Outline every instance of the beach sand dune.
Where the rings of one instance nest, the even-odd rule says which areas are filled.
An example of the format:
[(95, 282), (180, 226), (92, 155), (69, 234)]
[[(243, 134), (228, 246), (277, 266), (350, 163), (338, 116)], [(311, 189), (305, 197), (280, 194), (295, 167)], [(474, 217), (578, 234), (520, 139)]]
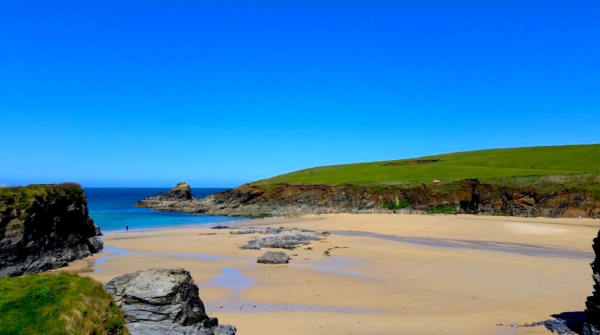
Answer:
[[(511, 323), (523, 324), (550, 319), (552, 314), (584, 310), (586, 297), (591, 294), (593, 284), (589, 263), (593, 260), (592, 241), (600, 227), (600, 222), (595, 220), (506, 218), (453, 215), (361, 215), (340, 214), (332, 215), (254, 220), (235, 223), (239, 227), (280, 227), (332, 231), (325, 240), (312, 243), (311, 248), (301, 247), (287, 253), (294, 255), (288, 265), (256, 265), (256, 258), (266, 250), (242, 250), (238, 248), (257, 234), (231, 235), (228, 230), (208, 230), (204, 228), (187, 228), (129, 233), (105, 234), (106, 251), (91, 258), (74, 262), (61, 271), (76, 272), (105, 282), (117, 276), (138, 270), (160, 267), (184, 268), (190, 271), (200, 288), (200, 294), (209, 312), (217, 315), (222, 322), (236, 325), (240, 334), (471, 334), (484, 335), (519, 334), (548, 334), (544, 327), (510, 328)], [(323, 255), (328, 249), (331, 256)]]

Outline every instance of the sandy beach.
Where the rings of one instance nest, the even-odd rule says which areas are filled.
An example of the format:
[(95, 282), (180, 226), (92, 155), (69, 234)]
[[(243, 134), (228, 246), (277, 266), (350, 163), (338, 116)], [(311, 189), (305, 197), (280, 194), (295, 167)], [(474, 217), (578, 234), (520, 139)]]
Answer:
[[(583, 219), (533, 219), (452, 215), (415, 215), (339, 214), (293, 218), (275, 218), (241, 221), (234, 224), (237, 228), (260, 227), (280, 227), (330, 231), (331, 235), (307, 248), (285, 251), (293, 256), (289, 265), (256, 265), (256, 258), (266, 250), (240, 250), (240, 246), (259, 234), (231, 235), (229, 230), (216, 230), (199, 227), (124, 233), (108, 233), (104, 236), (105, 250), (91, 258), (73, 262), (68, 267), (57, 270), (83, 274), (104, 282), (123, 274), (156, 267), (189, 269), (200, 289), (200, 295), (209, 314), (216, 316), (224, 323), (234, 324), (241, 334), (470, 334), (484, 335), (519, 334), (548, 334), (544, 327), (512, 328), (511, 323), (523, 324), (550, 319), (552, 314), (585, 310), (585, 298), (593, 292), (590, 263), (593, 259), (592, 240), (600, 228), (600, 221)], [(329, 248), (331, 256), (323, 255)]]

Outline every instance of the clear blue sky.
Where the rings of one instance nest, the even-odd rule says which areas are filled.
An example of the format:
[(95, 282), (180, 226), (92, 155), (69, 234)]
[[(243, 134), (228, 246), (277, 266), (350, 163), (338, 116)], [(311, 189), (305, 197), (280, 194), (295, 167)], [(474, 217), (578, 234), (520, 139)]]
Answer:
[(194, 187), (231, 186), (311, 166), (413, 157), (448, 152), (487, 148), (600, 142), (600, 1), (495, 1), (376, 1), (232, 1), (149, 1), (61, 1), (0, 0), (0, 183), (19, 184), (76, 181), (86, 186), (168, 186), (185, 179)]

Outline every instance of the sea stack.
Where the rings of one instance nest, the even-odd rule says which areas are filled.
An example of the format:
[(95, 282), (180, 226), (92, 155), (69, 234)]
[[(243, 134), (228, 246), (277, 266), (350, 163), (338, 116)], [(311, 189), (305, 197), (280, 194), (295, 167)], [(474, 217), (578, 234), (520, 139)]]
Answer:
[(133, 206), (165, 211), (170, 211), (193, 212), (192, 210), (186, 210), (190, 207), (194, 207), (194, 202), (196, 199), (192, 194), (190, 185), (186, 182), (180, 182), (173, 188), (165, 193), (161, 193), (155, 196), (149, 197), (139, 201)]
[(591, 266), (593, 271), (594, 287), (593, 295), (587, 298), (586, 307), (587, 305), (585, 324), (584, 322), (583, 333), (585, 335), (600, 335), (600, 259), (598, 256), (600, 255), (600, 230), (598, 236), (594, 240), (593, 248), (596, 255), (595, 261), (591, 263)]
[(189, 272), (183, 269), (151, 269), (144, 271), (140, 271), (114, 278), (105, 285), (105, 290), (112, 295), (117, 305), (123, 312), (128, 329), (132, 335), (157, 335), (161, 334), (184, 335), (234, 335), (237, 329), (230, 325), (218, 325), (218, 319), (210, 317), (206, 314), (204, 305), (199, 296), (199, 290)]
[(99, 229), (88, 215), (87, 202), (82, 188), (75, 183), (52, 185), (32, 185), (25, 187), (3, 188), (0, 194), (0, 277), (21, 275), (31, 273), (37, 273), (66, 266), (68, 262), (90, 256), (103, 248), (103, 242), (97, 237), (100, 233)]
[(191, 191), (191, 188), (188, 183), (184, 181), (185, 182), (179, 182), (175, 187), (171, 189), (168, 193), (171, 197), (182, 200), (189, 200), (193, 198)]

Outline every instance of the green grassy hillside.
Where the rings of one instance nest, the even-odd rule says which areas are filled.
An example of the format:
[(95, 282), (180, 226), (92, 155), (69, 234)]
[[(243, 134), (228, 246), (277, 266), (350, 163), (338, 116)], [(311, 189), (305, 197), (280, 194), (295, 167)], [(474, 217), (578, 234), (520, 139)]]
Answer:
[(100, 334), (123, 335), (128, 334), (121, 311), (116, 306), (111, 296), (103, 289), (102, 284), (89, 278), (66, 274), (34, 274), (21, 277), (5, 278), (0, 279), (0, 335), (17, 334), (45, 334), (49, 335), (68, 334)]
[(254, 182), (258, 185), (288, 184), (305, 185), (397, 185), (423, 183), (431, 183), (435, 179), (439, 179), (443, 182), (467, 179), (479, 179), (480, 181), (499, 180), (510, 183), (509, 178), (518, 177), (549, 176), (580, 175), (576, 178), (564, 177), (553, 180), (571, 183), (583, 180), (587, 183), (595, 184), (600, 182), (597, 177), (600, 173), (600, 144), (590, 145), (556, 146), (489, 150), (454, 153), (410, 159), (317, 167), (298, 171)]

